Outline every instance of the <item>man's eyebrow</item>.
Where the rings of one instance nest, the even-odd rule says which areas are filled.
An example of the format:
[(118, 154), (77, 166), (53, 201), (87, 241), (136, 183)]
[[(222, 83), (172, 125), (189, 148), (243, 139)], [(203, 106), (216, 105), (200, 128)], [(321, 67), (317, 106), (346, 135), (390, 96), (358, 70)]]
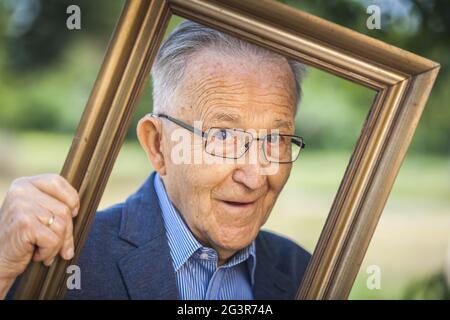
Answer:
[[(219, 123), (227, 122), (232, 123), (239, 123), (241, 116), (238, 114), (231, 113), (225, 112), (218, 112), (214, 114), (208, 120), (208, 122), (212, 125)], [(287, 129), (289, 130), (294, 128), (292, 121), (290, 121), (282, 119), (277, 119), (273, 121), (274, 125), (274, 128), (279, 129)]]
[(224, 112), (218, 112), (211, 116), (211, 117), (209, 120), (210, 123), (230, 122), (234, 122), (239, 120), (240, 118), (241, 117), (237, 114), (228, 113)]
[(281, 119), (274, 120), (275, 128), (280, 128), (293, 129), (293, 123), (290, 121), (285, 120)]

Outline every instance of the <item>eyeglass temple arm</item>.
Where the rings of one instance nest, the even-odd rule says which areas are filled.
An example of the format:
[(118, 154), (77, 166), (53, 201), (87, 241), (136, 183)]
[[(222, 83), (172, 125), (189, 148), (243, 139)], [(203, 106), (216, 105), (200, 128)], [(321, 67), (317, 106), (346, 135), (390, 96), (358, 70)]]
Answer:
[(299, 138), (299, 140), (293, 139), (292, 142), (294, 143), (302, 149), (305, 148), (306, 145), (304, 141), (303, 142), (303, 138), (296, 136), (293, 137), (298, 138)]
[(165, 118), (174, 123), (185, 129), (186, 129), (202, 137), (206, 137), (206, 132), (204, 132), (201, 130), (183, 122), (172, 117), (164, 114), (158, 114), (150, 113), (150, 116), (153, 117), (158, 117)]

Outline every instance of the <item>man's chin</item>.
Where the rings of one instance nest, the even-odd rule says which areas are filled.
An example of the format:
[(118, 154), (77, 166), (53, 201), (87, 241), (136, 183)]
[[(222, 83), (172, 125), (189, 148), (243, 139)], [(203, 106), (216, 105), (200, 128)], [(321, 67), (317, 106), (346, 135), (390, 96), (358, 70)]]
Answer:
[(253, 230), (249, 230), (249, 228), (233, 228), (233, 230), (227, 233), (226, 230), (222, 229), (223, 235), (216, 238), (215, 244), (219, 247), (224, 250), (231, 251), (238, 251), (250, 245), (252, 241), (257, 237)]

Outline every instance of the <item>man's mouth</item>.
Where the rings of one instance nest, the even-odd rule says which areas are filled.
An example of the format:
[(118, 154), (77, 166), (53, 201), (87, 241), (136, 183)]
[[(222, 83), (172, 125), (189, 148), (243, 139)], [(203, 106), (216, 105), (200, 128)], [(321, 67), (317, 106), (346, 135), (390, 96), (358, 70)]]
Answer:
[(257, 200), (250, 201), (246, 200), (248, 201), (228, 200), (218, 200), (222, 203), (229, 209), (233, 211), (239, 212), (243, 212), (253, 208), (256, 204)]
[(222, 201), (226, 203), (227, 204), (237, 206), (243, 206), (250, 205), (254, 203), (254, 201), (252, 202), (244, 202), (232, 201), (228, 201), (224, 200)]

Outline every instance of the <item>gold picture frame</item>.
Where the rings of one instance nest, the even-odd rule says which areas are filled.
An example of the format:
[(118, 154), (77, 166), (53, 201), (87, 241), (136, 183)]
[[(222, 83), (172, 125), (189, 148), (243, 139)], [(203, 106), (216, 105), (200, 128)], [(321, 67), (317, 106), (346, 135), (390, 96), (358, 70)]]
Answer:
[(242, 38), (376, 91), (376, 96), (364, 124), (297, 295), (297, 299), (343, 299), (347, 298), (408, 147), (410, 143), (440, 67), (437, 63), (277, 2), (265, 0), (127, 0), (119, 20), (61, 173), (79, 192), (81, 201), (80, 213), (74, 222), (75, 257), (69, 262), (58, 257), (49, 269), (40, 263), (31, 263), (23, 274), (15, 295), (15, 299), (56, 299), (64, 297), (67, 277), (66, 268), (77, 261), (129, 124), (136, 105), (172, 14), (187, 18)]

